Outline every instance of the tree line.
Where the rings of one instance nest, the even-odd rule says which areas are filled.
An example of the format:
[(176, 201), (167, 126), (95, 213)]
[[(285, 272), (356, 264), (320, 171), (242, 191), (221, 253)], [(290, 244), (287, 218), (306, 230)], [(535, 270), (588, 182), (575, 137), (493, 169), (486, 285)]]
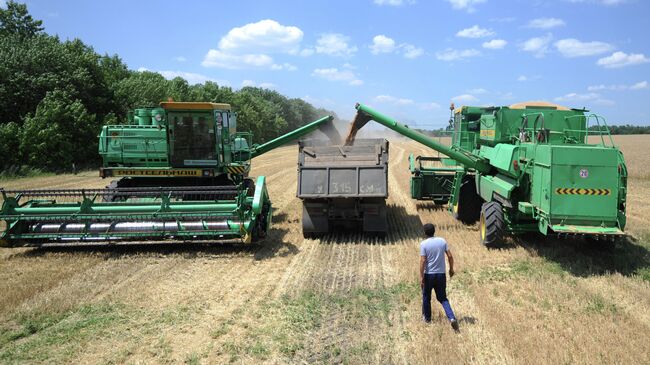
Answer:
[(253, 132), (255, 143), (261, 143), (333, 112), (317, 108), (300, 99), (286, 97), (273, 90), (249, 87), (236, 90), (210, 81), (192, 86), (180, 76), (169, 81), (157, 72), (130, 70), (117, 55), (101, 55), (78, 39), (62, 41), (59, 37), (45, 32), (41, 21), (33, 18), (24, 4), (8, 1), (5, 9), (0, 8), (0, 107), (0, 172), (34, 168), (49, 171), (62, 171), (76, 168), (97, 166), (100, 161), (97, 150), (97, 136), (102, 125), (125, 123), (128, 111), (138, 107), (154, 106), (170, 98), (175, 101), (198, 101), (230, 103), (238, 114), (238, 130)]
[[(609, 130), (612, 135), (619, 135), (640, 134), (650, 134), (650, 126), (641, 126), (626, 124), (624, 125), (615, 125), (609, 126)], [(590, 126), (589, 129), (591, 131), (598, 131), (600, 127), (596, 125), (594, 126)]]

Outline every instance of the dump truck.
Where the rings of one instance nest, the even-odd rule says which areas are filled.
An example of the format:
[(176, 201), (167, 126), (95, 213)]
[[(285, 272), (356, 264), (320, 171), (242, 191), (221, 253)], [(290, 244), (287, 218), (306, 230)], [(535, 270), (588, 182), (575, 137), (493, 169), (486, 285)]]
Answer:
[(389, 142), (384, 139), (357, 139), (353, 145), (332, 145), (329, 141), (311, 139), (299, 142), (297, 197), (301, 199), (303, 204), (302, 229), (305, 238), (310, 238), (328, 233), (337, 227), (347, 230), (358, 228), (367, 235), (385, 236), (387, 231), (386, 200), (388, 196), (388, 158)]
[[(592, 240), (612, 241), (624, 235), (626, 218), (627, 170), (623, 154), (613, 142), (604, 118), (582, 109), (572, 109), (546, 102), (525, 102), (508, 106), (492, 107), (462, 107), (455, 110), (451, 146), (445, 145), (365, 105), (356, 104), (357, 111), (348, 140), (368, 121), (373, 120), (399, 133), (447, 156), (455, 162), (455, 166), (447, 168), (430, 168), (425, 171), (430, 180), (423, 179), (421, 168), (412, 178), (412, 184), (420, 185), (422, 195), (414, 197), (429, 199), (429, 192), (435, 191), (438, 196), (447, 194), (449, 209), (454, 217), (467, 224), (480, 223), (480, 242), (489, 247), (499, 245), (505, 233), (515, 234), (531, 232)], [(589, 140), (589, 121), (597, 124), (597, 136)]]
[(286, 143), (320, 129), (333, 140), (341, 139), (332, 124), (333, 116), (324, 117), (261, 145), (252, 143), (253, 133), (237, 131), (237, 115), (229, 104), (200, 102), (162, 102), (159, 107), (135, 109), (124, 125), (104, 125), (99, 135), (99, 153), (104, 161), (98, 173), (102, 178), (113, 179), (105, 189), (80, 189), (0, 190), (3, 201), (0, 216), (6, 226), (0, 237), (0, 243), (10, 246), (76, 242), (167, 240), (232, 240), (248, 243), (261, 241), (267, 233), (271, 223), (272, 207), (264, 175), (254, 179), (249, 177), (252, 159)]

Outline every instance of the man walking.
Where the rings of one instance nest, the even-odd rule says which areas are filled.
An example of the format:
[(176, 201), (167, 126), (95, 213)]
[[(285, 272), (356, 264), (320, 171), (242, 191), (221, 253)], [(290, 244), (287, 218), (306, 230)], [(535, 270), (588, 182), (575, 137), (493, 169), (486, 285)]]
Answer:
[(454, 260), (446, 241), (440, 237), (434, 237), (435, 231), (435, 225), (428, 223), (423, 226), (426, 239), (420, 243), (420, 263), (419, 268), (423, 300), (422, 307), (423, 320), (427, 323), (431, 321), (431, 296), (432, 288), (435, 293), (436, 299), (440, 302), (451, 325), (454, 330), (458, 330), (458, 324), (453, 311), (446, 296), (446, 282), (445, 253), (449, 261), (449, 273), (450, 277), (454, 277)]

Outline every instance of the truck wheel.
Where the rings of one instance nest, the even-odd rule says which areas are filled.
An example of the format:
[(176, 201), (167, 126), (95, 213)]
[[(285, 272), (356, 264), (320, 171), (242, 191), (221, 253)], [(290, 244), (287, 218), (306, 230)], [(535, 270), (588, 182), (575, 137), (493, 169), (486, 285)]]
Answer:
[[(103, 195), (102, 197), (102, 201), (105, 202), (114, 202), (116, 197), (115, 196), (114, 194), (110, 194), (108, 195)], [(109, 185), (106, 186), (106, 189), (116, 189), (120, 186), (119, 185), (120, 180), (112, 180)]]
[(501, 204), (492, 200), (491, 202), (487, 202), (482, 205), (480, 216), (480, 229), (481, 243), (487, 247), (493, 247), (500, 243), (504, 229), (504, 219), (503, 210)]
[(467, 176), (462, 183), (456, 205), (452, 205), (452, 211), (454, 218), (465, 224), (474, 224), (479, 218), (481, 210), (481, 198), (477, 193), (474, 178), (471, 176)]
[(253, 180), (249, 178), (245, 178), (247, 179), (244, 179), (244, 189), (246, 189), (246, 195), (249, 197), (253, 197), (255, 193), (255, 184)]

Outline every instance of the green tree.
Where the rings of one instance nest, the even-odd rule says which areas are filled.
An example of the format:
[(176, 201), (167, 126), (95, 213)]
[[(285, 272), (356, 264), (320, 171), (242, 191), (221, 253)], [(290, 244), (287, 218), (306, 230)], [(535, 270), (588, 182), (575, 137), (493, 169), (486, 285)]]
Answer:
[(175, 101), (190, 101), (190, 87), (187, 81), (181, 77), (177, 77), (168, 82), (167, 96), (171, 98)]
[(18, 167), (23, 163), (20, 152), (20, 126), (14, 122), (4, 124), (0, 124), (0, 157), (0, 171), (3, 171), (15, 166)]
[(10, 0), (6, 5), (6, 9), (0, 8), (0, 37), (14, 36), (18, 36), (22, 38), (31, 37), (43, 32), (42, 21), (33, 19), (28, 13), (27, 6)]
[(102, 68), (101, 57), (91, 48), (79, 40), (60, 42), (58, 38), (45, 35), (39, 35), (28, 39), (22, 39), (16, 36), (0, 37), (0, 108), (0, 123), (11, 121), (19, 122), (29, 113), (33, 113), (40, 102), (50, 90), (61, 90), (66, 92), (74, 99), (78, 99), (88, 108), (89, 112), (102, 116), (112, 111), (117, 112), (118, 103), (105, 79), (107, 71)]
[(32, 166), (53, 170), (70, 169), (73, 163), (78, 167), (85, 166), (97, 161), (97, 132), (99, 127), (96, 122), (95, 115), (89, 113), (80, 101), (71, 99), (66, 92), (58, 90), (47, 93), (46, 97), (39, 104), (34, 115), (26, 116), (22, 130), (21, 147), (28, 163)]
[(114, 88), (114, 94), (118, 104), (122, 107), (121, 114), (126, 114), (126, 112), (134, 108), (141, 107), (156, 106), (162, 101), (166, 101), (168, 96), (168, 81), (161, 75), (157, 73), (148, 71), (134, 72), (127, 78), (117, 82)]

